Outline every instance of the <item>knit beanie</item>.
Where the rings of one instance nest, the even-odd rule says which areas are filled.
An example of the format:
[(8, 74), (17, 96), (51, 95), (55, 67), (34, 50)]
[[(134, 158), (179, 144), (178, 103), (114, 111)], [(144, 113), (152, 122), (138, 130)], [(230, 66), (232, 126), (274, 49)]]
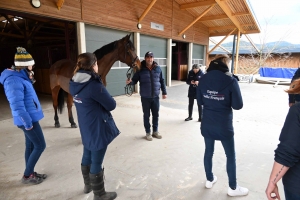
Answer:
[(33, 66), (35, 63), (31, 55), (27, 52), (25, 48), (21, 47), (17, 47), (17, 51), (15, 55), (14, 61), (16, 68), (25, 68), (29, 66)]

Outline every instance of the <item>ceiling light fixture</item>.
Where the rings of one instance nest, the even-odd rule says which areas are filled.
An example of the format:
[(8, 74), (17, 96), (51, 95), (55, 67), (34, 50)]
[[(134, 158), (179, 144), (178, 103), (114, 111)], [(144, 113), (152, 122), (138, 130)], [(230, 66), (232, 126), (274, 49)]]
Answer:
[(41, 4), (40, 0), (31, 0), (31, 4), (34, 8), (38, 8), (42, 5)]

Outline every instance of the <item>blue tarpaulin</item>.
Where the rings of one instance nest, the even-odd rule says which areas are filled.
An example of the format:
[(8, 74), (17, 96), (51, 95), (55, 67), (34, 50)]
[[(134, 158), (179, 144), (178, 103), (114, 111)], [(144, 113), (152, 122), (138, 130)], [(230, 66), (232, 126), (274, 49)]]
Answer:
[(261, 77), (268, 77), (283, 78), (287, 78), (291, 79), (298, 68), (278, 68), (266, 67), (262, 67), (259, 69), (259, 73)]

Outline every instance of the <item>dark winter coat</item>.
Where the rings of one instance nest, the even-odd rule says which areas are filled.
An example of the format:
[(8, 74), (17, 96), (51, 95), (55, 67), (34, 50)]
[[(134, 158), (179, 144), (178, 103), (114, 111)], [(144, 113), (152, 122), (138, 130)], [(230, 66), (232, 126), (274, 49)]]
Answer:
[(166, 89), (164, 78), (161, 70), (160, 65), (159, 67), (155, 61), (153, 64), (154, 65), (152, 70), (150, 70), (146, 67), (146, 63), (145, 60), (141, 62), (141, 69), (135, 73), (130, 84), (131, 85), (135, 85), (139, 80), (140, 84), (140, 96), (146, 98), (152, 98), (159, 97), (160, 93), (160, 90), (162, 90), (162, 94), (165, 95), (167, 94)]
[(216, 140), (225, 140), (230, 139), (234, 136), (233, 123), (233, 115), (232, 108), (237, 110), (243, 108), (243, 102), (239, 86), (237, 80), (228, 71), (228, 67), (223, 63), (219, 61), (213, 63), (211, 62), (209, 69), (206, 74), (202, 76), (199, 82), (199, 86), (197, 88), (197, 100), (199, 105), (203, 105), (203, 116), (201, 124), (201, 134), (205, 137), (210, 138)]
[[(288, 94), (289, 96), (289, 103), (295, 103), (295, 101), (300, 102), (300, 94)], [(292, 78), (291, 82), (293, 82), (295, 80), (300, 78), (300, 68), (297, 69), (299, 70), (297, 70)]]
[(275, 151), (275, 161), (287, 167), (291, 167), (289, 169), (283, 177), (282, 180), (284, 186), (289, 192), (300, 195), (300, 144), (300, 103), (297, 103), (291, 106), (288, 113), (283, 127), (279, 138), (280, 142), (277, 149)]
[(196, 86), (192, 84), (191, 83), (192, 80), (197, 81), (201, 80), (199, 79), (205, 74), (200, 70), (195, 74), (193, 70), (190, 70), (188, 74), (188, 76), (186, 82), (189, 86), (188, 95), (189, 98), (194, 98), (196, 99), (197, 97), (196, 92), (197, 90), (196, 91)]
[(108, 92), (98, 76), (92, 73), (87, 71), (79, 70), (73, 77), (70, 83), (70, 93), (73, 97), (74, 102), (76, 107), (79, 125), (82, 141), (84, 147), (91, 151), (97, 151), (107, 146), (114, 138), (118, 136), (120, 132), (116, 126), (112, 116), (110, 112), (116, 108), (116, 103), (115, 101)]
[(9, 102), (14, 122), (15, 125), (19, 126), (23, 126), (27, 129), (31, 128), (33, 125), (31, 124), (40, 120), (44, 117), (41, 106), (31, 81), (25, 69), (20, 70), (19, 72), (17, 71), (6, 69), (1, 74), (0, 80), (1, 84), (3, 84), (6, 96)]

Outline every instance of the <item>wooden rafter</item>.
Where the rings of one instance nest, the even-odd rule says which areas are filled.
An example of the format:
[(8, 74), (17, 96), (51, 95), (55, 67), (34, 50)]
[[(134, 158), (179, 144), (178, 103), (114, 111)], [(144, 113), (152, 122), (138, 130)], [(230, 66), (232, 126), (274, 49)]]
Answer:
[[(230, 33), (228, 32), (220, 32), (218, 33), (211, 33), (210, 32), (209, 37), (221, 36), (225, 36), (223, 35)], [(254, 33), (258, 33), (257, 32), (256, 30), (250, 30), (252, 31), (247, 31), (248, 34)], [(236, 31), (232, 33), (232, 35), (237, 34), (237, 31)]]
[(140, 23), (147, 14), (149, 11), (153, 6), (157, 0), (152, 0), (152, 1), (148, 6), (144, 12), (143, 12), (141, 16), (138, 20), (138, 23)]
[(230, 9), (227, 4), (226, 1), (216, 0), (215, 0), (221, 8), (230, 19), (233, 23), (241, 32), (241, 33), (245, 33), (245, 31), (242, 26), (239, 22), (237, 18), (235, 17), (237, 16), (233, 16), (230, 10)]
[[(231, 54), (231, 52), (221, 45), (219, 45), (219, 47), (228, 53)], [(217, 42), (211, 38), (208, 39), (212, 42), (212, 43), (217, 44)]]
[(215, 20), (228, 19), (228, 16), (224, 14), (222, 15), (216, 15), (212, 16), (202, 17), (199, 21), (203, 22), (204, 21), (210, 21)]
[(178, 35), (181, 35), (194, 24), (202, 17), (213, 8), (216, 4), (213, 4), (211, 5), (199, 16), (190, 24), (179, 33)]
[(236, 31), (237, 28), (234, 29), (228, 34), (216, 45), (207, 53), (209, 54), (220, 45), (223, 41), (235, 31)]
[(259, 50), (254, 43), (250, 37), (246, 34), (245, 35), (245, 36), (254, 48), (257, 52), (261, 52)]
[(238, 12), (240, 13), (235, 13), (231, 15), (233, 16), (239, 16), (252, 15), (248, 12)]
[(186, 9), (205, 6), (209, 6), (216, 3), (215, 2), (214, 0), (210, 0), (208, 1), (196, 2), (192, 3), (188, 3), (182, 4), (180, 5), (180, 9)]
[(237, 27), (233, 26), (220, 26), (218, 27), (211, 27), (210, 26), (209, 31), (218, 30), (231, 29), (231, 30)]
[(13, 20), (10, 19), (12, 18), (10, 18), (5, 14), (3, 15), (10, 24), (13, 24), (11, 25), (15, 27), (13, 28), (16, 28), (24, 37), (24, 33), (23, 32)]

